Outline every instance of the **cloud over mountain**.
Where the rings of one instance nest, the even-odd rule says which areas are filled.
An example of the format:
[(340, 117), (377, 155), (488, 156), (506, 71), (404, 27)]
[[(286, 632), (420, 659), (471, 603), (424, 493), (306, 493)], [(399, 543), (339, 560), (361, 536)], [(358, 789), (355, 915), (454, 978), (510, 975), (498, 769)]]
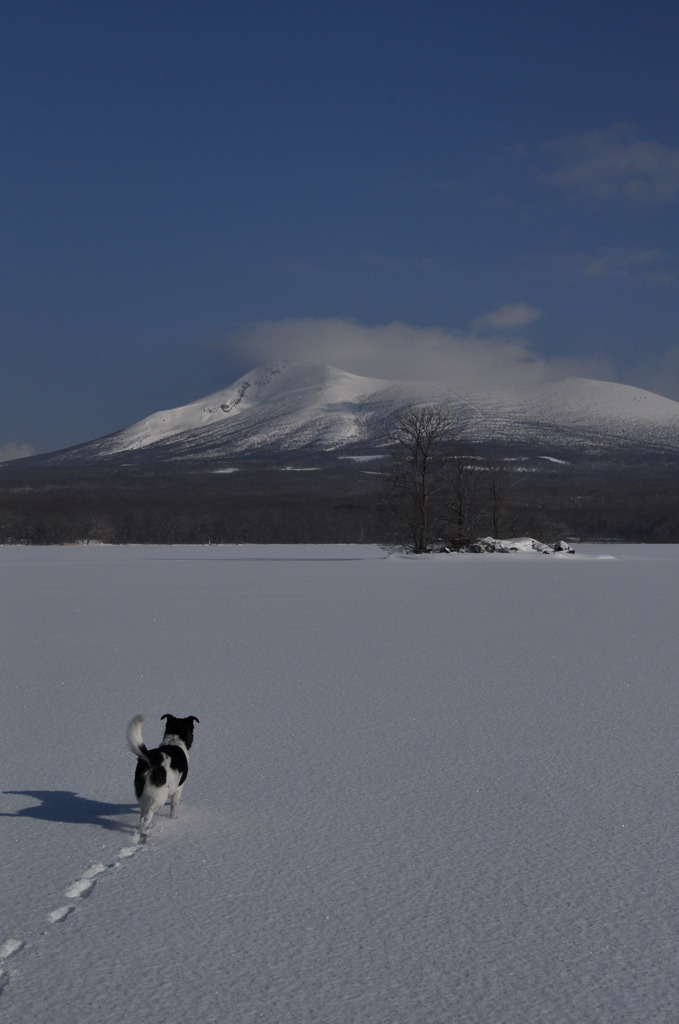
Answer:
[(491, 384), (531, 384), (571, 375), (595, 377), (605, 375), (607, 367), (596, 358), (586, 361), (542, 358), (523, 338), (503, 336), (500, 331), (515, 331), (539, 317), (538, 311), (524, 303), (505, 306), (477, 318), (472, 326), (490, 334), (468, 333), (435, 327), (418, 327), (399, 322), (375, 326), (364, 326), (345, 319), (288, 319), (276, 322), (262, 321), (245, 325), (230, 334), (225, 347), (245, 363), (263, 363), (285, 358), (304, 363), (339, 365), (357, 374), (403, 380), (436, 380), (472, 386)]
[(0, 445), (0, 463), (28, 457), (34, 454), (34, 448), (31, 444), (25, 443), (18, 444), (13, 442)]

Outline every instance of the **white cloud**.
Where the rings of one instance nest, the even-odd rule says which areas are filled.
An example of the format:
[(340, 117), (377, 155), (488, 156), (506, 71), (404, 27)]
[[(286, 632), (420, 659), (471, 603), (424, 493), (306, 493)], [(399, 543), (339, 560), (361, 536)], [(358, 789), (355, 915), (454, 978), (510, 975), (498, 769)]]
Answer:
[(36, 452), (32, 445), (25, 443), (18, 444), (10, 442), (0, 446), (0, 463), (31, 456)]
[(677, 280), (677, 271), (668, 265), (668, 256), (664, 250), (614, 247), (600, 249), (593, 253), (577, 252), (563, 255), (560, 259), (561, 266), (577, 276), (592, 279), (616, 279), (637, 282), (663, 284), (674, 284)]
[(521, 302), (516, 304), (504, 305), (495, 310), (483, 314), (475, 319), (471, 325), (474, 330), (481, 331), (487, 330), (496, 331), (516, 330), (536, 321), (541, 315), (539, 310), (525, 303)]
[(542, 175), (542, 180), (549, 184), (573, 190), (598, 200), (619, 200), (642, 204), (667, 202), (675, 198), (679, 192), (679, 150), (662, 143), (640, 139), (635, 129), (626, 125), (617, 125), (605, 131), (596, 130), (551, 141), (544, 146), (546, 152), (556, 157), (559, 166), (552, 172)]
[(572, 375), (597, 376), (608, 375), (608, 365), (594, 359), (585, 363), (562, 359), (546, 359), (539, 356), (523, 340), (489, 337), (435, 328), (421, 328), (398, 322), (374, 327), (367, 327), (342, 319), (301, 319), (249, 324), (231, 335), (226, 346), (230, 355), (251, 366), (287, 358), (304, 363), (329, 364), (354, 373), (386, 379), (419, 380), (438, 380), (472, 386), (530, 383)]

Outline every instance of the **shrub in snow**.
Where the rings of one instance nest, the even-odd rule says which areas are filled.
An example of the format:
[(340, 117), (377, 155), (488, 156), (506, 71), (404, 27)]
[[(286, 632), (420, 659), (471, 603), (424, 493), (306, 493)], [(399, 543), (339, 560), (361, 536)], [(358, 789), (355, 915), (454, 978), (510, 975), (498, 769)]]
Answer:
[(565, 541), (559, 541), (553, 544), (546, 544), (531, 538), (523, 538), (503, 540), (491, 537), (481, 538), (460, 550), (472, 553), (505, 553), (535, 551), (542, 553), (574, 553), (574, 549)]

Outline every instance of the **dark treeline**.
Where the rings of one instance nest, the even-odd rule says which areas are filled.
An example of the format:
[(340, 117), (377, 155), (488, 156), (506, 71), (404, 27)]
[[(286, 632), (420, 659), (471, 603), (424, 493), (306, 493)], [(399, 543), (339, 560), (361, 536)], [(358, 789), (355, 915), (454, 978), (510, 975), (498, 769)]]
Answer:
[(330, 543), (375, 542), (381, 539), (372, 477), (348, 470), (316, 472), (250, 468), (235, 473), (185, 472), (109, 472), (96, 470), (84, 474), (60, 469), (33, 475), (28, 479), (9, 479), (8, 466), (0, 479), (0, 543), (59, 544), (85, 541), (117, 544), (296, 543)]
[[(29, 472), (18, 463), (2, 466), (0, 474), (0, 543), (59, 544), (87, 541), (117, 544), (296, 543), (397, 543), (401, 538), (385, 496), (384, 476), (373, 468), (337, 460), (318, 471), (287, 472), (269, 467), (246, 466), (232, 474), (166, 469), (158, 472), (54, 469)], [(548, 543), (560, 539), (642, 542), (679, 542), (679, 466), (596, 467), (552, 466), (548, 463), (512, 474), (512, 484), (502, 508), (502, 536), (531, 536)], [(477, 524), (479, 536), (493, 531), (490, 513)]]

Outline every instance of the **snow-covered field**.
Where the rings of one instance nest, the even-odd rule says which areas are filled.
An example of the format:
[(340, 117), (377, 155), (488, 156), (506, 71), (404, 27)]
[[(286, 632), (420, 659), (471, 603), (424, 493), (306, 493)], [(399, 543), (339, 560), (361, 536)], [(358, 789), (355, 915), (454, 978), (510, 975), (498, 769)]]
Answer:
[[(175, 548), (0, 548), (2, 739), (0, 947), (0, 1020), (36, 1024), (210, 1024), (220, 1022), (288, 1024), (662, 1024), (679, 1020), (679, 746), (678, 659), (679, 547), (582, 547), (573, 555), (388, 556), (377, 547)], [(200, 717), (180, 818), (159, 815), (147, 845), (136, 846), (132, 756), (125, 747), (124, 726), (138, 712), (146, 712), (145, 739), (154, 746), (162, 736), (162, 713)]]

